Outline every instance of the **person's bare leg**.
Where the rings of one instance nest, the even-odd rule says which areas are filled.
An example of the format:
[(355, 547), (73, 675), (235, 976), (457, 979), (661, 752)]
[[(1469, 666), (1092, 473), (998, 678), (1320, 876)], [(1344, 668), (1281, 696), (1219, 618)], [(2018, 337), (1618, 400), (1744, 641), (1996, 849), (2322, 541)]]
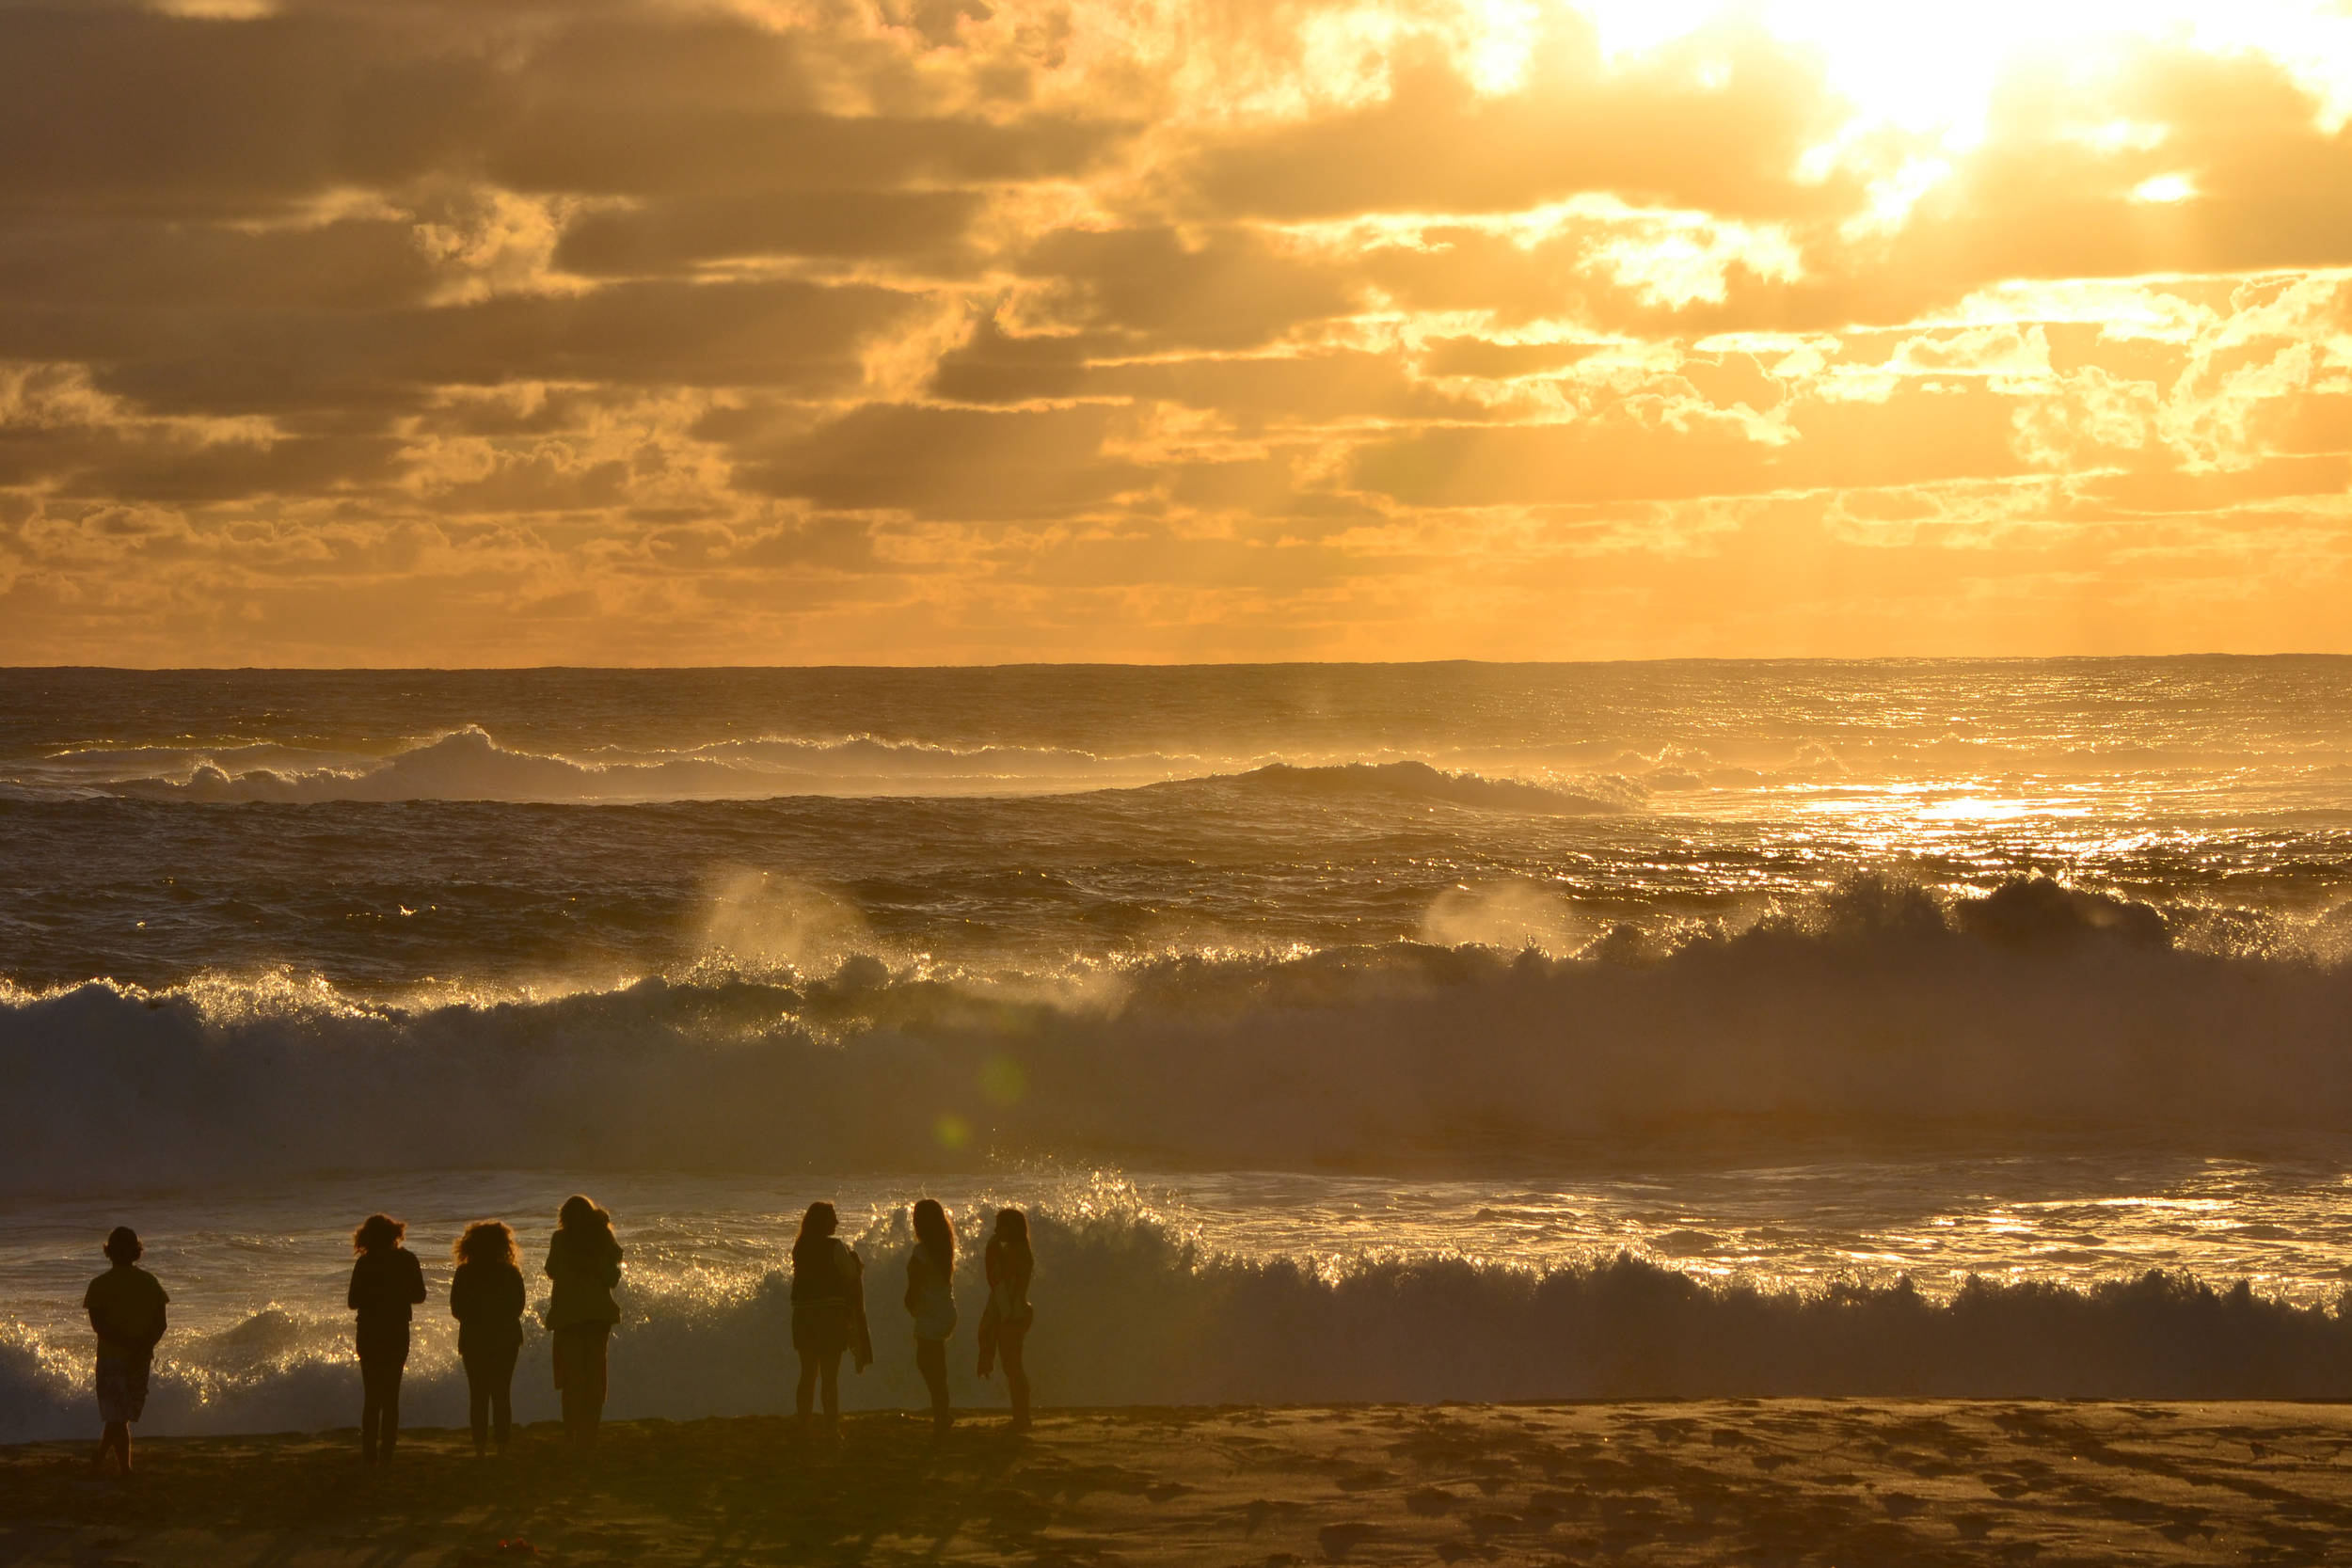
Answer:
[(935, 1426), (943, 1432), (952, 1424), (946, 1369), (945, 1341), (917, 1338), (915, 1357), (918, 1369), (929, 1389)]
[(840, 1352), (820, 1357), (818, 1368), (821, 1403), (826, 1430), (830, 1433), (838, 1433), (839, 1402), (838, 1381)]
[(1025, 1431), (1030, 1424), (1030, 1386), (1025, 1365), (1025, 1332), (1017, 1330), (1000, 1333), (999, 1350), (1011, 1406), (1011, 1428)]
[(819, 1358), (812, 1352), (800, 1353), (800, 1370), (795, 1395), (796, 1415), (802, 1427), (809, 1426), (816, 1401), (819, 1371)]

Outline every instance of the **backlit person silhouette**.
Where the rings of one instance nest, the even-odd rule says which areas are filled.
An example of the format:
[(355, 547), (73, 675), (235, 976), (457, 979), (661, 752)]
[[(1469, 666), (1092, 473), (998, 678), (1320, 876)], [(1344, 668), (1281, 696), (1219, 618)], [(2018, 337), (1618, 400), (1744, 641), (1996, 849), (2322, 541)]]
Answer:
[(1025, 1338), (1035, 1315), (1027, 1295), (1034, 1265), (1025, 1213), (1007, 1207), (996, 1212), (993, 1229), (985, 1250), (985, 1266), (990, 1293), (979, 1329), (979, 1374), (984, 1378), (991, 1374), (993, 1358), (1002, 1357), (1015, 1430), (1025, 1430), (1030, 1424), (1029, 1404), (1030, 1387), (1025, 1366)]
[(400, 1387), (408, 1350), (412, 1307), (427, 1298), (418, 1259), (402, 1244), (405, 1223), (380, 1212), (370, 1216), (352, 1233), (356, 1258), (347, 1292), (347, 1306), (358, 1313), (356, 1338), (363, 1387), (361, 1433), (363, 1461), (371, 1464), (391, 1460), (398, 1432)]
[(459, 1353), (469, 1388), (469, 1421), (476, 1455), (484, 1455), (493, 1431), (498, 1450), (504, 1453), (511, 1431), (511, 1384), (523, 1335), (520, 1320), (526, 1305), (525, 1286), (518, 1267), (514, 1231), (501, 1221), (483, 1221), (469, 1225), (453, 1250), (456, 1265), (450, 1284), (450, 1312), (460, 1322)]
[(94, 1386), (103, 1423), (101, 1442), (92, 1467), (103, 1470), (109, 1451), (118, 1455), (121, 1472), (127, 1476), (133, 1467), (129, 1425), (140, 1418), (146, 1400), (153, 1351), (166, 1330), (167, 1295), (153, 1275), (135, 1265), (144, 1249), (138, 1236), (126, 1226), (111, 1230), (102, 1250), (112, 1266), (90, 1282), (83, 1303), (98, 1339)]
[(854, 1251), (837, 1237), (838, 1215), (833, 1204), (819, 1200), (806, 1210), (792, 1250), (792, 1338), (801, 1364), (794, 1406), (804, 1428), (820, 1395), (826, 1429), (836, 1432), (839, 1413), (838, 1372), (842, 1354), (853, 1351), (856, 1368), (862, 1371), (873, 1359), (865, 1319), (861, 1262)]
[(912, 1220), (916, 1240), (908, 1257), (905, 1306), (913, 1320), (916, 1363), (930, 1393), (935, 1427), (943, 1433), (953, 1424), (946, 1372), (946, 1342), (958, 1323), (953, 1294), (955, 1238), (941, 1204), (928, 1197), (914, 1204)]
[(544, 1268), (553, 1286), (546, 1321), (553, 1341), (553, 1367), (567, 1440), (577, 1449), (594, 1448), (607, 1393), (609, 1338), (621, 1314), (612, 1292), (621, 1278), (622, 1252), (612, 1232), (611, 1215), (584, 1196), (575, 1195), (564, 1202)]

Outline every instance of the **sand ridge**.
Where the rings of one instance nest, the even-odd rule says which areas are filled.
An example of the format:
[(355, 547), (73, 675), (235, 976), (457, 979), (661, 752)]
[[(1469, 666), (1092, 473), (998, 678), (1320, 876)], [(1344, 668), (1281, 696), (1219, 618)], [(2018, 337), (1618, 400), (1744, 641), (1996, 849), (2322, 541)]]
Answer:
[(1025, 1440), (981, 1418), (934, 1447), (926, 1422), (893, 1415), (850, 1417), (838, 1441), (809, 1439), (771, 1418), (613, 1423), (591, 1466), (570, 1462), (550, 1425), (529, 1429), (509, 1459), (475, 1461), (462, 1433), (410, 1433), (389, 1472), (362, 1471), (354, 1434), (156, 1440), (140, 1445), (142, 1474), (129, 1486), (87, 1476), (85, 1445), (41, 1444), (0, 1449), (0, 1563), (264, 1568), (491, 1564), (1034, 1563), (1375, 1564), (1413, 1562), (1957, 1564), (2315, 1563), (2352, 1537), (2352, 1407), (2306, 1404), (1740, 1400), (1550, 1405), (1073, 1411), (1044, 1414)]

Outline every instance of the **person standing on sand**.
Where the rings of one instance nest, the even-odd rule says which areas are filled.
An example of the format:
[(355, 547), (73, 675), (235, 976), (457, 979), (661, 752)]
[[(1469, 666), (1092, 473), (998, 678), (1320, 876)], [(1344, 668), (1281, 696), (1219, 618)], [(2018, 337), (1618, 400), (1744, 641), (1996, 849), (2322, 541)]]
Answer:
[(854, 1251), (837, 1237), (838, 1215), (833, 1203), (818, 1200), (806, 1210), (792, 1249), (792, 1338), (801, 1364), (794, 1408), (804, 1430), (820, 1395), (826, 1431), (837, 1432), (839, 1412), (838, 1373), (843, 1353), (852, 1353), (857, 1371), (871, 1364), (872, 1353), (865, 1317), (861, 1262)]
[(1027, 1295), (1034, 1266), (1025, 1215), (1018, 1209), (1003, 1208), (996, 1212), (993, 1229), (984, 1253), (989, 1296), (978, 1332), (978, 1374), (983, 1378), (990, 1376), (993, 1360), (1002, 1358), (1012, 1414), (1010, 1427), (1017, 1432), (1029, 1428), (1030, 1387), (1025, 1366), (1025, 1338), (1035, 1317)]
[(563, 1418), (568, 1442), (580, 1450), (595, 1447), (607, 1392), (609, 1338), (621, 1314), (612, 1292), (621, 1278), (622, 1251), (612, 1232), (611, 1215), (583, 1195), (574, 1195), (564, 1202), (543, 1271), (554, 1283), (545, 1321), (552, 1338), (554, 1382), (562, 1396)]
[(356, 1258), (347, 1291), (347, 1306), (357, 1312), (357, 1348), (363, 1386), (361, 1432), (363, 1462), (371, 1464), (391, 1460), (398, 1430), (400, 1387), (408, 1352), (412, 1307), (427, 1299), (418, 1258), (402, 1245), (405, 1223), (380, 1212), (369, 1216), (352, 1234)]
[(103, 1423), (102, 1439), (91, 1466), (103, 1472), (109, 1450), (118, 1455), (121, 1474), (127, 1477), (133, 1468), (129, 1426), (142, 1416), (154, 1348), (166, 1331), (167, 1294), (152, 1275), (135, 1266), (144, 1250), (139, 1238), (129, 1227), (116, 1227), (102, 1248), (111, 1267), (89, 1283), (83, 1304), (98, 1339), (94, 1381)]
[(955, 1239), (942, 1205), (929, 1197), (915, 1203), (911, 1219), (916, 1241), (909, 1255), (904, 1304), (914, 1321), (916, 1365), (930, 1392), (935, 1429), (944, 1433), (953, 1425), (946, 1373), (946, 1342), (958, 1323), (953, 1295)]
[(453, 1247), (454, 1267), (448, 1305), (460, 1324), (458, 1348), (469, 1388), (469, 1421), (476, 1457), (484, 1456), (493, 1429), (498, 1451), (505, 1453), (511, 1430), (511, 1383), (522, 1338), (521, 1317), (526, 1306), (525, 1285), (519, 1271), (514, 1231), (501, 1221), (479, 1221), (469, 1226)]

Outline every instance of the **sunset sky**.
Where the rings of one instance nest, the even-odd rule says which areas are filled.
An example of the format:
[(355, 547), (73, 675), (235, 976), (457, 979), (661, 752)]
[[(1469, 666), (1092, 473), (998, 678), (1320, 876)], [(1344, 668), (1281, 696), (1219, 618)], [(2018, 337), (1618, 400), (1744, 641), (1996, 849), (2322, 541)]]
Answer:
[(431, 664), (1634, 657), (2352, 649), (2352, 0), (1928, 3), (1316, 0), (188, 0), (0, 5), (0, 662)]

